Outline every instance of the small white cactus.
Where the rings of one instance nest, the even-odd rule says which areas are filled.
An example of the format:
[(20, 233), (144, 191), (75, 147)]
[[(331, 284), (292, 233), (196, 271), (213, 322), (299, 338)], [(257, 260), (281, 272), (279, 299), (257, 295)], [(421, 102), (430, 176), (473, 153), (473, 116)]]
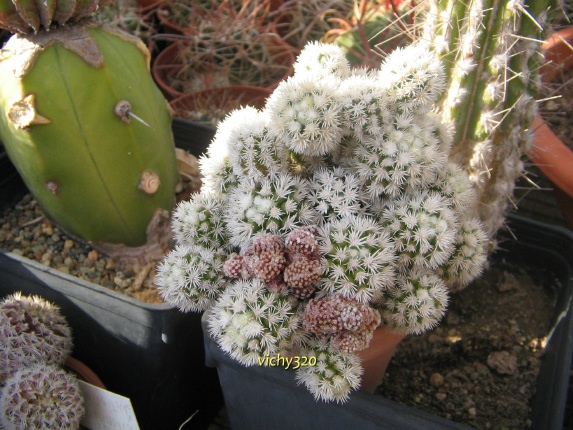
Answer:
[(322, 340), (315, 340), (302, 352), (302, 356), (306, 357), (314, 363), (314, 365), (302, 366), (296, 369), (296, 380), (304, 385), (313, 395), (317, 400), (332, 401), (343, 403), (349, 399), (349, 393), (359, 388), (361, 381), (361, 375), (363, 370), (359, 359), (357, 355), (353, 353), (344, 352), (332, 347), (326, 342)]
[(275, 291), (269, 290), (263, 282), (255, 278), (247, 280), (238, 280), (225, 290), (218, 301), (210, 310), (209, 329), (223, 350), (231, 355), (235, 359), (245, 365), (249, 366), (257, 364), (263, 356), (275, 356), (280, 353), (285, 353), (291, 338), (300, 326), (300, 316), (296, 314), (286, 294), (286, 289)]

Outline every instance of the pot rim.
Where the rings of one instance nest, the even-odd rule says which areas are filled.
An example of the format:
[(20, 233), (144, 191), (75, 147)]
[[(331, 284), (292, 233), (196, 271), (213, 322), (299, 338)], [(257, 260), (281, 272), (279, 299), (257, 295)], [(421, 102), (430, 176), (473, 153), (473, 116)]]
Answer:
[[(549, 179), (555, 185), (573, 198), (573, 152), (560, 139), (538, 113), (532, 125), (534, 132), (534, 145), (528, 152), (528, 156)], [(557, 76), (562, 70), (573, 66), (573, 25), (557, 31), (541, 46), (546, 53), (546, 61), (540, 69), (543, 81), (548, 82)]]

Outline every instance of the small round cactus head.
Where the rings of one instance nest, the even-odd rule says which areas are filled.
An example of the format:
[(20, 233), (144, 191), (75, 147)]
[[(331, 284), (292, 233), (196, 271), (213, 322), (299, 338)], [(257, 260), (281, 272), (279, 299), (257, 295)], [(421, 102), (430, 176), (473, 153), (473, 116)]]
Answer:
[(37, 296), (23, 296), (19, 292), (4, 299), (0, 304), (0, 384), (20, 369), (38, 362), (44, 362), (60, 366), (70, 354), (72, 347), (71, 330), (57, 306)]
[(85, 410), (83, 397), (76, 378), (62, 369), (52, 365), (37, 363), (30, 367), (22, 368), (6, 381), (5, 385), (0, 393), (0, 428), (3, 424), (5, 430), (24, 430), (47, 429), (69, 430), (78, 429)]
[(111, 4), (114, 0), (81, 0), (77, 1), (35, 0), (0, 0), (0, 28), (4, 28), (12, 32), (25, 33), (36, 33), (41, 30), (49, 30), (55, 26), (60, 26), (71, 23), (76, 22), (82, 18), (93, 15), (96, 12)]

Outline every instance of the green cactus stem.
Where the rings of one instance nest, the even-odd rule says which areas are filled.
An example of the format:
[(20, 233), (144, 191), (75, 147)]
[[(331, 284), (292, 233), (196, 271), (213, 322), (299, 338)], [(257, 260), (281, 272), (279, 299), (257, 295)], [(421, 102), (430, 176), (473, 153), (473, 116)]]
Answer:
[(463, 166), (469, 173), (479, 195), (478, 211), (493, 246), (496, 232), (503, 226), (506, 213), (510, 206), (515, 181), (523, 174), (523, 157), (532, 141), (532, 123), (536, 109), (535, 97), (539, 87), (538, 67), (543, 58), (540, 50), (553, 0), (525, 0), (521, 1), (499, 0), (462, 1), (454, 0), (429, 0), (430, 5), (424, 24), (424, 38), (440, 56), (446, 66), (448, 87), (442, 101), (444, 119), (454, 123), (453, 144), (450, 159)]
[(172, 209), (178, 175), (171, 127), (171, 116), (166, 102), (149, 74), (150, 54), (139, 40), (121, 32), (87, 21), (72, 27), (66, 26), (31, 35), (15, 34), (0, 52), (0, 133), (8, 154), (30, 190), (48, 216), (68, 233), (96, 244), (111, 243), (136, 247), (147, 243), (147, 228)]

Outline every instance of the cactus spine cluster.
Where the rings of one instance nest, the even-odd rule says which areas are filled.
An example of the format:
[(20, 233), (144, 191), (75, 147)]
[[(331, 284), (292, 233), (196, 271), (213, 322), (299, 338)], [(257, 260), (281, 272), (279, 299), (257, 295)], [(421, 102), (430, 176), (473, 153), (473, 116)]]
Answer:
[(79, 423), (84, 413), (83, 396), (74, 375), (68, 373), (61, 368), (72, 349), (71, 329), (57, 306), (37, 296), (24, 296), (20, 293), (16, 293), (0, 301), (0, 429), (11, 430), (34, 430), (47, 429), (74, 430), (80, 427)]
[(57, 307), (38, 296), (25, 296), (17, 293), (4, 299), (0, 304), (0, 384), (4, 382), (19, 369), (39, 362), (43, 362), (55, 365), (62, 365), (71, 352), (72, 346), (71, 329)]
[(16, 32), (0, 52), (0, 134), (10, 158), (46, 214), (69, 234), (95, 243), (110, 243), (138, 246), (146, 244), (148, 226), (173, 208), (177, 173), (170, 114), (165, 100), (149, 74), (150, 54), (140, 40), (92, 21), (88, 16), (107, 3), (90, 2), (20, 1), (0, 0), (0, 26)]
[(280, 83), (261, 110), (246, 107), (232, 112), (218, 127), (214, 139), (200, 164), (204, 180), (201, 192), (176, 208), (173, 225), (177, 246), (159, 266), (156, 279), (162, 299), (184, 311), (206, 311), (211, 333), (222, 349), (244, 365), (256, 365), (262, 358), (279, 354), (312, 357), (316, 365), (297, 368), (297, 379), (318, 399), (343, 402), (360, 383), (361, 365), (356, 352), (367, 348), (378, 325), (403, 334), (417, 334), (436, 326), (446, 311), (450, 289), (463, 287), (480, 273), (485, 261), (486, 238), (475, 215), (476, 196), (466, 173), (448, 158), (449, 142), (447, 127), (433, 108), (445, 85), (443, 67), (430, 50), (418, 44), (393, 52), (377, 70), (353, 70), (340, 47), (315, 42), (304, 47), (294, 67), (295, 75)]
[(490, 240), (495, 244), (495, 234), (503, 225), (506, 213), (510, 205), (515, 182), (523, 173), (523, 160), (525, 152), (531, 144), (533, 132), (531, 126), (536, 110), (535, 97), (540, 85), (538, 70), (542, 57), (540, 50), (553, 0), (481, 0), (475, 1), (429, 0), (429, 7), (425, 18), (423, 40), (435, 50), (446, 66), (448, 86), (441, 102), (445, 121), (454, 123), (454, 134), (450, 158), (467, 170), (478, 191), (480, 216)]
[(0, 392), (0, 425), (3, 425), (5, 430), (42, 430), (46, 429), (61, 430), (75, 430), (80, 428), (80, 421), (84, 414), (84, 400), (76, 378), (59, 367), (42, 363), (36, 363), (35, 365), (21, 369), (10, 378)]

